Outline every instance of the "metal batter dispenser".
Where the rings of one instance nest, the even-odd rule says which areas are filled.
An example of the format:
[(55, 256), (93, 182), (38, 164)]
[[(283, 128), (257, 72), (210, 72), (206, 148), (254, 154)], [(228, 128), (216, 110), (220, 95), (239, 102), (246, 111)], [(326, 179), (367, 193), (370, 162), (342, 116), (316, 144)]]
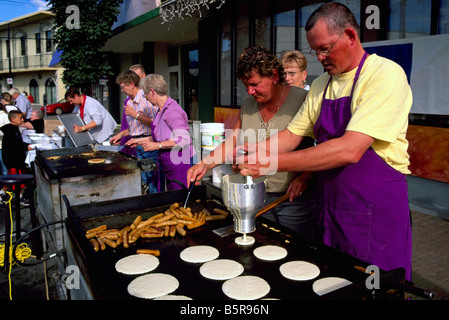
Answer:
[(245, 234), (253, 232), (255, 229), (255, 217), (257, 213), (265, 204), (266, 187), (265, 186), (265, 177), (259, 177), (253, 180), (251, 176), (246, 177), (239, 174), (223, 175), (222, 182), (222, 194), (224, 203), (233, 216), (234, 226), (234, 230), (239, 233)]

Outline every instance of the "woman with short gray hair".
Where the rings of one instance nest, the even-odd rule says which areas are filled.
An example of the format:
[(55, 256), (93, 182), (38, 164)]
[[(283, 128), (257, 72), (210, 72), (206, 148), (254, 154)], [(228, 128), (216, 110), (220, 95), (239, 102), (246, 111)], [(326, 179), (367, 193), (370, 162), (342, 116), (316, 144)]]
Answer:
[[(187, 185), (187, 170), (191, 167), (195, 153), (189, 133), (188, 120), (187, 114), (176, 101), (167, 95), (168, 86), (162, 75), (156, 74), (150, 74), (140, 80), (140, 87), (143, 89), (146, 99), (159, 109), (151, 125), (152, 136), (130, 140), (125, 144), (133, 147), (139, 145), (143, 147), (145, 151), (159, 150), (157, 179), (158, 183), (158, 191), (182, 189), (182, 185), (177, 182)], [(166, 181), (161, 177), (165, 177)]]

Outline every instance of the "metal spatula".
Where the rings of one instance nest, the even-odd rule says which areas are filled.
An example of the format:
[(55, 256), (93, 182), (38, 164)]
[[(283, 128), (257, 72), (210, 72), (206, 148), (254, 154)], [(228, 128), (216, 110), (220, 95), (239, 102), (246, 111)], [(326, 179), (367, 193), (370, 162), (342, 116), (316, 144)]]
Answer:
[(195, 184), (196, 180), (193, 182), (191, 182), (189, 187), (187, 196), (184, 204), (184, 208), (186, 208), (189, 197), (193, 188)]

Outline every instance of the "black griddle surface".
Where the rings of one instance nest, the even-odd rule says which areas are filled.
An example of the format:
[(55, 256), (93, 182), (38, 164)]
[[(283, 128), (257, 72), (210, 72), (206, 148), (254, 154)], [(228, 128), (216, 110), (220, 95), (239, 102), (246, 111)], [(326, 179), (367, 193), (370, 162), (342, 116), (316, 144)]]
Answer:
[[(115, 270), (115, 263), (122, 258), (136, 253), (137, 249), (143, 248), (156, 249), (160, 250), (160, 265), (151, 273), (165, 273), (173, 276), (179, 280), (179, 288), (171, 294), (187, 296), (195, 300), (225, 300), (230, 299), (223, 293), (221, 288), (224, 282), (204, 278), (198, 271), (202, 264), (184, 262), (180, 257), (181, 251), (188, 247), (198, 245), (209, 245), (217, 248), (220, 254), (218, 259), (229, 259), (234, 260), (242, 264), (244, 268), (243, 275), (252, 275), (261, 277), (269, 283), (271, 289), (264, 298), (313, 300), (321, 298), (313, 292), (312, 285), (314, 281), (320, 278), (333, 276), (347, 279), (355, 283), (365, 282), (367, 275), (355, 269), (356, 264), (365, 268), (367, 264), (328, 247), (297, 235), (292, 236), (290, 232), (261, 217), (257, 219), (255, 232), (248, 234), (255, 238), (255, 243), (249, 246), (243, 246), (235, 244), (235, 238), (242, 235), (236, 233), (223, 237), (218, 236), (213, 230), (233, 224), (231, 214), (227, 220), (210, 221), (200, 228), (188, 230), (186, 236), (177, 235), (173, 238), (168, 237), (153, 239), (140, 239), (133, 245), (126, 249), (121, 246), (115, 249), (108, 247), (104, 251), (94, 252), (87, 240), (79, 235), (75, 241), (79, 241), (83, 251), (82, 255), (86, 255), (86, 251), (90, 251), (89, 255), (95, 257), (95, 262), (88, 258), (89, 264), (95, 263), (98, 270), (105, 271), (102, 275), (103, 281), (94, 275), (92, 280), (100, 286), (104, 286), (106, 281), (115, 288), (119, 299), (136, 299), (127, 293), (127, 285), (138, 276), (123, 275)], [(165, 210), (167, 206), (144, 211), (128, 212), (85, 219), (78, 221), (84, 235), (87, 230), (106, 223), (109, 228), (120, 228), (132, 223), (135, 217), (141, 214), (142, 220)], [(295, 281), (284, 278), (279, 272), (279, 268), (283, 263), (294, 260), (302, 260), (316, 264), (320, 269), (320, 274), (316, 279), (305, 281)], [(276, 261), (263, 261), (254, 256), (253, 249), (263, 245), (278, 245), (287, 249), (288, 255), (283, 259)], [(193, 203), (188, 205), (206, 207), (211, 213), (214, 207), (226, 208), (212, 201), (207, 203), (203, 201), (201, 204)]]
[[(95, 150), (90, 146), (81, 146), (83, 147), (39, 151), (36, 156), (36, 162), (47, 174), (51, 178), (64, 178), (78, 176), (110, 174), (124, 174), (138, 170), (138, 159), (121, 152), (99, 150)], [(95, 158), (104, 159), (103, 163), (89, 163), (89, 160)], [(54, 160), (50, 157), (57, 157)]]

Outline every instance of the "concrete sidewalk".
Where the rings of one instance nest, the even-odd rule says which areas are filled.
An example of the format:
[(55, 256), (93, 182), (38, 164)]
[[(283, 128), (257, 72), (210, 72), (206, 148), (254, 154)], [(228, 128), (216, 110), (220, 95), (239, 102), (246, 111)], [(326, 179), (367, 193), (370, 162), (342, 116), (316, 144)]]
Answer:
[(421, 213), (416, 211), (412, 211), (412, 232), (413, 244), (412, 267), (412, 279), (417, 287), (429, 289), (437, 294), (435, 300), (449, 300), (449, 221), (427, 214)]

